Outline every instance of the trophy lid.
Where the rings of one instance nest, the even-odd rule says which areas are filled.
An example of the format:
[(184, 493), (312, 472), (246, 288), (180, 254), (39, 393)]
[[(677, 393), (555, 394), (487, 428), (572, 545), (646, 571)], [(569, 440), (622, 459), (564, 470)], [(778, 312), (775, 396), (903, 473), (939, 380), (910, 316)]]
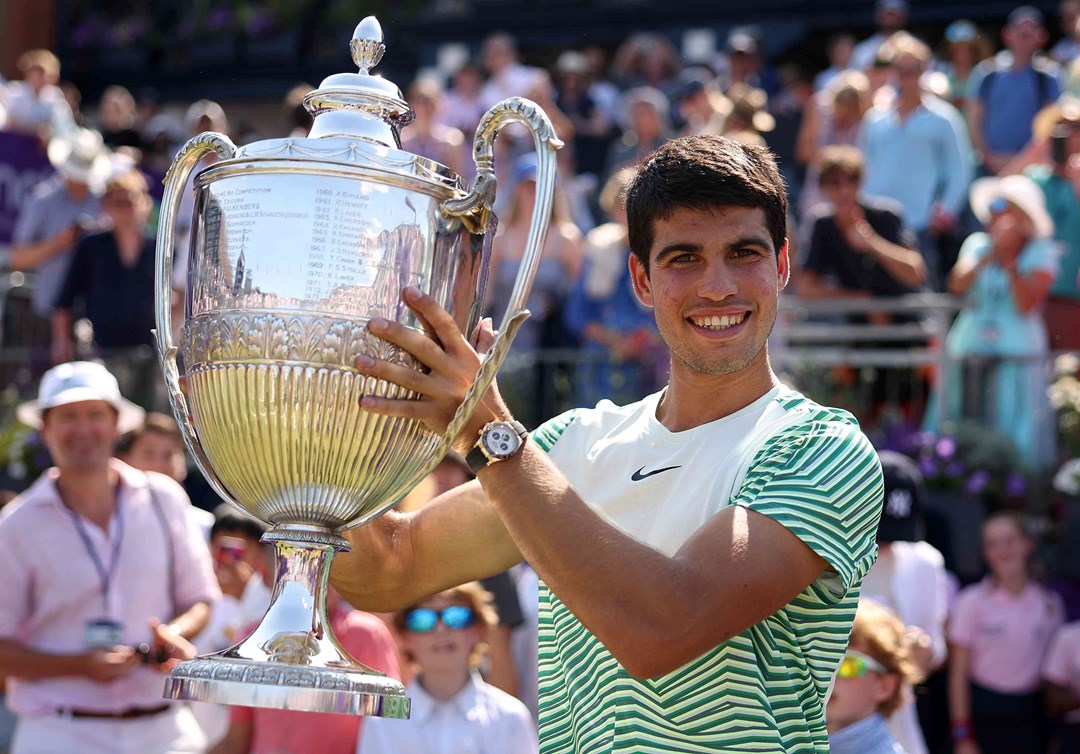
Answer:
[(368, 16), (357, 25), (350, 43), (351, 56), (359, 69), (358, 73), (343, 73), (331, 75), (322, 82), (319, 88), (309, 93), (304, 100), (305, 106), (314, 117), (314, 122), (308, 137), (351, 136), (362, 138), (388, 147), (400, 149), (400, 129), (412, 121), (414, 114), (396, 84), (370, 72), (381, 60), (385, 51), (382, 28), (375, 16)]

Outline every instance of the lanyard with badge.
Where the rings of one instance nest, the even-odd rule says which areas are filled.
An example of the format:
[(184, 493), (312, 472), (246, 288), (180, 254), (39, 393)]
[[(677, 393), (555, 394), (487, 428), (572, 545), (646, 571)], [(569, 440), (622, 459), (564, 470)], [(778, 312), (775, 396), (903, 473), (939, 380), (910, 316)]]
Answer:
[(121, 513), (119, 497), (117, 498), (114, 517), (116, 524), (109, 560), (104, 563), (92, 540), (86, 524), (78, 514), (65, 507), (97, 573), (101, 584), (102, 608), (102, 617), (87, 621), (85, 628), (85, 645), (89, 648), (108, 648), (121, 644), (123, 636), (123, 624), (110, 618), (110, 590), (118, 566), (123, 534), (123, 517)]

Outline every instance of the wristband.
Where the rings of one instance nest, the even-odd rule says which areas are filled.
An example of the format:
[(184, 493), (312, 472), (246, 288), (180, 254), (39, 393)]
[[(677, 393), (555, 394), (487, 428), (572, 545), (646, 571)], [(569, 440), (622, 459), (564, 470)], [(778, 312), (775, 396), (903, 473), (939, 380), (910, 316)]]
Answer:
[(954, 742), (961, 742), (973, 739), (973, 732), (970, 720), (961, 720), (952, 723), (951, 728), (951, 737)]

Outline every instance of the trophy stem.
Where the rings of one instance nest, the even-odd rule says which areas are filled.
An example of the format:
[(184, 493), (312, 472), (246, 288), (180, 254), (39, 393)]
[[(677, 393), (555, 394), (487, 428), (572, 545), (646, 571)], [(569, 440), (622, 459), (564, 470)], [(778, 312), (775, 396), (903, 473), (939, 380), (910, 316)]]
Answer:
[(408, 718), (409, 702), (401, 683), (356, 661), (333, 635), (327, 605), (329, 569), (336, 550), (348, 548), (343, 539), (318, 526), (278, 526), (262, 538), (275, 546), (277, 574), (269, 608), (257, 627), (243, 642), (223, 651), (181, 663), (169, 673), (164, 692), (168, 698), (283, 709)]

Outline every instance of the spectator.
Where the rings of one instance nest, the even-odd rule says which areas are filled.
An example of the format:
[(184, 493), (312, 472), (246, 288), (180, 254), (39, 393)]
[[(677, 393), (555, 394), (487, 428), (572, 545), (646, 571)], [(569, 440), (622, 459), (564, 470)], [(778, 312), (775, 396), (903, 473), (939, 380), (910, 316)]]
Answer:
[(1060, 718), (1058, 754), (1080, 754), (1080, 622), (1074, 622), (1060, 628), (1054, 635), (1042, 666), (1042, 675), (1046, 685), (1046, 704), (1049, 714), (1055, 718)]
[(776, 81), (762, 63), (759, 36), (756, 30), (751, 28), (736, 28), (729, 34), (725, 47), (724, 59), (726, 66), (718, 76), (725, 95), (732, 96), (729, 91), (734, 86), (762, 89), (768, 97), (777, 92)]
[(990, 575), (982, 581), (959, 592), (949, 623), (949, 703), (955, 754), (1042, 754), (1046, 747), (1041, 692), (1041, 669), (1048, 644), (1063, 620), (1063, 608), (1059, 598), (1032, 580), (1029, 563), (1035, 544), (1015, 513), (998, 513), (987, 519), (982, 528), (983, 548)]
[(608, 151), (615, 137), (615, 125), (605, 110), (596, 103), (591, 94), (591, 80), (589, 62), (583, 53), (573, 50), (567, 50), (560, 55), (556, 63), (557, 91), (556, 105), (569, 119), (573, 126), (574, 173), (602, 176)]
[(365, 721), (356, 754), (398, 754), (454, 752), (464, 750), (498, 752), (502, 754), (530, 754), (538, 751), (537, 737), (528, 710), (520, 701), (484, 682), (475, 670), (484, 652), (484, 636), (496, 620), (489, 596), (475, 581), (435, 595), (395, 615), (395, 621), (404, 639), (406, 652), (417, 666), (417, 675), (405, 690), (412, 701), (411, 721), (408, 726), (375, 718)]
[(1047, 42), (1042, 13), (1032, 6), (1021, 6), (1012, 11), (1002, 32), (1002, 39), (1006, 49), (993, 58), (984, 61), (977, 66), (970, 79), (967, 118), (973, 144), (987, 173), (998, 174), (1014, 156), (1021, 152), (1032, 137), (1032, 122), (1037, 113), (1060, 96), (1060, 70), (1056, 64), (1037, 55)]
[(833, 146), (823, 150), (821, 161), (821, 186), (828, 203), (812, 214), (800, 282), (800, 295), (810, 298), (869, 298), (901, 295), (916, 291), (926, 279), (926, 267), (920, 254), (911, 248), (914, 240), (904, 226), (899, 214), (900, 207), (890, 200), (860, 196), (863, 174), (863, 158), (855, 147)]
[(851, 56), (850, 67), (855, 70), (866, 72), (873, 64), (882, 46), (896, 33), (904, 29), (908, 19), (908, 3), (904, 0), (878, 0), (875, 6), (875, 20), (877, 27), (875, 33), (855, 46)]
[(900, 202), (904, 224), (916, 234), (919, 249), (926, 263), (930, 285), (933, 290), (941, 290), (942, 271), (937, 250), (941, 237), (953, 230), (964, 207), (970, 178), (970, 146), (962, 120), (955, 108), (923, 91), (920, 81), (930, 60), (930, 50), (924, 43), (905, 33), (899, 33), (890, 39), (887, 49), (891, 65), (898, 81), (896, 102), (887, 110), (870, 109), (864, 120), (862, 139), (866, 174), (865, 191), (868, 195), (886, 197)]
[(80, 129), (71, 140), (56, 138), (49, 145), (49, 159), (57, 171), (57, 175), (35, 186), (19, 215), (14, 231), (10, 265), (14, 270), (34, 271), (33, 312), (38, 320), (30, 326), (43, 334), (33, 339), (34, 346), (47, 346), (50, 340), (48, 321), (69, 268), (74, 247), (82, 235), (93, 230), (101, 210), (99, 196), (112, 169), (111, 160), (99, 134), (92, 130)]
[[(268, 555), (273, 550), (260, 543), (265, 527), (260, 521), (239, 513), (229, 504), (222, 503), (213, 519), (209, 535), (210, 551), (222, 597), (215, 605), (207, 625), (193, 640), (201, 653), (216, 652), (237, 644), (245, 637), (247, 631), (261, 619), (270, 603), (272, 572), (268, 575)], [(192, 712), (206, 736), (208, 748), (212, 748), (226, 736), (230, 726), (229, 707), (210, 703), (191, 703)]]
[(887, 608), (865, 599), (859, 602), (852, 629), (848, 648), (840, 665), (826, 710), (829, 735), (829, 751), (833, 754), (908, 754), (894, 739), (887, 726), (897, 709), (903, 706), (910, 695), (910, 686), (921, 678), (922, 673), (913, 658), (904, 624)]
[(869, 79), (862, 73), (851, 71), (838, 75), (825, 90), (817, 94), (807, 103), (804, 117), (796, 141), (796, 159), (808, 168), (800, 198), (801, 210), (800, 217), (804, 217), (819, 204), (824, 201), (820, 188), (820, 161), (822, 149), (830, 146), (841, 145), (855, 146), (859, 141), (864, 117), (870, 106), (871, 89)]
[(117, 366), (137, 390), (141, 405), (151, 407), (155, 405), (160, 374), (156, 359), (150, 356), (134, 359), (128, 351), (137, 346), (153, 346), (152, 330), (156, 321), (154, 304), (155, 242), (147, 230), (152, 204), (145, 178), (137, 171), (130, 169), (109, 180), (101, 203), (112, 225), (108, 229), (88, 235), (78, 243), (64, 284), (59, 293), (52, 316), (54, 363), (61, 363), (76, 357), (72, 326), (78, 311), (93, 324), (95, 350), (107, 358), (117, 360)]
[(58, 87), (60, 64), (56, 56), (48, 50), (36, 49), (23, 53), (16, 64), (24, 80), (8, 84), (7, 91), (8, 129), (37, 136), (45, 146), (53, 137), (70, 138), (76, 129), (71, 110), (62, 90)]
[(142, 150), (145, 145), (141, 134), (137, 127), (137, 114), (135, 101), (129, 90), (122, 86), (115, 85), (107, 88), (101, 96), (99, 111), (101, 125), (100, 129), (105, 145), (111, 148), (128, 147)]
[(656, 390), (659, 373), (666, 363), (661, 342), (651, 312), (634, 295), (628, 264), (629, 248), (623, 192), (633, 173), (632, 168), (623, 168), (608, 180), (599, 200), (610, 221), (590, 231), (585, 240), (585, 266), (570, 295), (565, 314), (567, 326), (580, 341), (583, 358), (575, 375), (577, 406), (594, 406), (602, 399), (609, 399), (621, 405), (638, 400)]
[(731, 102), (731, 109), (724, 122), (721, 135), (734, 140), (757, 146), (765, 146), (764, 134), (772, 132), (776, 124), (775, 119), (767, 110), (768, 98), (764, 90), (739, 83), (728, 88), (727, 96)]
[[(903, 624), (911, 659), (921, 676), (925, 677), (942, 664), (946, 657), (945, 625), (948, 599), (948, 584), (942, 553), (923, 540), (925, 527), (922, 519), (923, 477), (918, 465), (907, 457), (891, 451), (879, 451), (885, 486), (884, 505), (877, 535), (878, 557), (865, 578), (861, 595), (891, 610)], [(914, 699), (909, 697), (902, 700), (888, 720), (889, 730), (907, 754), (926, 754), (929, 750), (920, 726)]]
[(288, 138), (307, 138), (314, 118), (305, 105), (305, 97), (315, 88), (307, 83), (300, 83), (291, 88), (286, 94), (282, 102), (282, 111), (287, 127)]
[(819, 92), (824, 89), (839, 75), (851, 69), (851, 63), (856, 42), (854, 36), (844, 31), (830, 36), (826, 43), (826, 55), (829, 62), (829, 66), (815, 75), (813, 82), (814, 91)]
[(676, 94), (675, 102), (678, 110), (679, 119), (682, 124), (680, 135), (718, 134), (722, 133), (724, 120), (731, 111), (731, 103), (712, 83), (696, 73), (691, 77), (685, 77)]
[(634, 33), (624, 41), (616, 51), (613, 66), (613, 76), (617, 85), (624, 91), (639, 87), (650, 87), (659, 91), (667, 97), (677, 88), (677, 77), (682, 67), (681, 60), (673, 45), (663, 36), (648, 32)]
[[(564, 202), (557, 191), (550, 224), (527, 306), (533, 315), (519, 329), (515, 342), (515, 353), (533, 356), (544, 347), (566, 347), (569, 342), (563, 331), (563, 307), (573, 281), (577, 279), (582, 262), (581, 233), (567, 218)], [(534, 154), (527, 154), (515, 163), (510, 208), (492, 243), (490, 314), (499, 317), (510, 299), (529, 231), (536, 190), (536, 163)], [(537, 423), (546, 410), (553, 410), (550, 393), (551, 378), (550, 365), (534, 363), (518, 374), (517, 384), (508, 374), (506, 381), (506, 393), (512, 396), (526, 423)]]
[[(0, 524), (0, 674), (9, 676), (8, 704), (19, 718), (12, 753), (77, 751), (83, 754), (201, 752), (205, 741), (187, 706), (162, 702), (160, 672), (195, 653), (186, 640), (205, 627), (212, 603), (220, 597), (204, 541), (185, 516), (189, 504), (178, 484), (163, 475), (135, 470), (111, 456), (118, 436), (142, 420), (142, 410), (122, 398), (115, 378), (100, 364), (77, 362), (54, 367), (42, 379), (37, 400), (19, 406), (18, 418), (38, 428), (56, 465), (2, 512)], [(142, 657), (135, 649), (141, 642), (149, 648)]]
[(1035, 162), (1024, 171), (1043, 191), (1047, 209), (1054, 223), (1055, 239), (1060, 242), (1061, 251), (1060, 268), (1046, 300), (1043, 315), (1048, 332), (1050, 350), (1080, 350), (1080, 100), (1067, 95), (1045, 110), (1035, 119), (1033, 149)]
[[(251, 707), (231, 707), (228, 733), (208, 754), (276, 754), (283, 751), (292, 754), (354, 754), (359, 738), (374, 719), (361, 716)], [(333, 589), (329, 587), (327, 597), (332, 632), (342, 647), (358, 661), (381, 673), (397, 678), (399, 673), (393, 640), (386, 626), (375, 616), (352, 609)], [(404, 732), (411, 726), (403, 724), (393, 732)], [(417, 718), (415, 697), (413, 703), (413, 726)]]
[(621, 138), (612, 145), (607, 161), (607, 176), (624, 167), (636, 165), (639, 161), (665, 142), (670, 136), (670, 106), (668, 100), (660, 90), (649, 87), (638, 87), (628, 91), (624, 96), (624, 103), (627, 114), (627, 127)]
[(1080, 0), (1062, 0), (1059, 5), (1059, 13), (1061, 20), (1062, 37), (1050, 51), (1050, 57), (1058, 64), (1063, 67), (1067, 67), (1080, 56), (1080, 23)]
[[(154, 471), (170, 477), (182, 485), (188, 475), (183, 437), (173, 417), (162, 413), (150, 412), (142, 425), (122, 436), (116, 448), (116, 457), (134, 468), (144, 471)], [(210, 540), (212, 528), (215, 521), (213, 514), (193, 505), (187, 512), (193, 523), (204, 534), (206, 541)]]
[(970, 79), (977, 65), (991, 56), (992, 49), (988, 40), (970, 20), (958, 20), (953, 22), (946, 28), (943, 54), (944, 62), (941, 66), (941, 70), (947, 76), (948, 84), (947, 100), (966, 117), (968, 100), (970, 93)]
[[(942, 412), (946, 421), (969, 417), (1013, 439), (1024, 459), (1035, 468), (1044, 468), (1052, 457), (1054, 419), (1047, 400), (1045, 366), (1039, 357), (1047, 351), (1047, 332), (1040, 313), (1057, 272), (1058, 248), (1051, 238), (1055, 227), (1046, 210), (1042, 190), (1025, 176), (980, 179), (972, 185), (971, 204), (976, 216), (990, 230), (973, 234), (963, 243), (957, 264), (949, 274), (948, 291), (965, 299), (965, 305), (950, 329), (945, 344), (950, 361), (935, 399), (946, 401)], [(927, 409), (928, 423), (937, 412)]]
[(480, 100), (486, 109), (509, 97), (524, 96), (532, 87), (539, 72), (536, 68), (526, 66), (519, 62), (516, 42), (511, 35), (500, 32), (488, 36), (483, 43), (482, 58), (488, 77), (480, 92)]
[(441, 108), (444, 93), (442, 87), (435, 79), (423, 78), (416, 81), (409, 87), (406, 99), (414, 111), (415, 117), (412, 123), (402, 131), (401, 138), (402, 149), (433, 160), (444, 165), (457, 173), (461, 172), (461, 160), (465, 138), (461, 131), (438, 122), (437, 115)]

